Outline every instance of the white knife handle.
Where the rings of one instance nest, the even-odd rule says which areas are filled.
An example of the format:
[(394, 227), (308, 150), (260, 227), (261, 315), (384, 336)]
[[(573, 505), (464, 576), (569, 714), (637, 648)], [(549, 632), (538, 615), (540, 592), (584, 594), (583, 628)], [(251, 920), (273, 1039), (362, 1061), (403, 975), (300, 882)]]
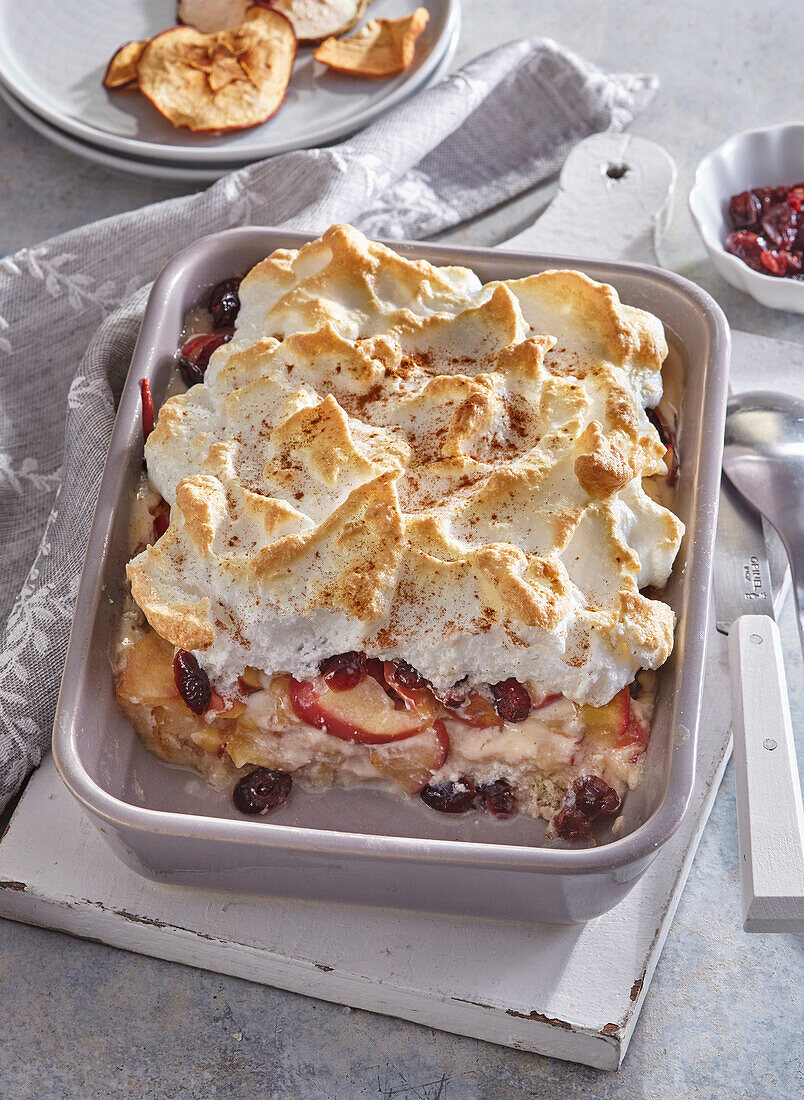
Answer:
[(804, 932), (804, 810), (798, 773), (781, 644), (777, 624), (765, 615), (743, 616), (733, 624), (729, 634), (729, 656), (733, 713), (734, 754), (737, 789), (738, 834), (743, 910), (743, 927), (746, 932)]

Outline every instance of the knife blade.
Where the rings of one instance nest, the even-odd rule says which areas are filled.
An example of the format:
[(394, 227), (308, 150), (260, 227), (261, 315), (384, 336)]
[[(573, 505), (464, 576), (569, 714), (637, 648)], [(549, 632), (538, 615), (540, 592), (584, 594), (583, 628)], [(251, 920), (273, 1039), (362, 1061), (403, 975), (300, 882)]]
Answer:
[(724, 475), (722, 480), (716, 546), (714, 585), (717, 630), (728, 635), (742, 901), (743, 929), (748, 932), (804, 932), (804, 816), (780, 636), (775, 619), (767, 553), (760, 516)]
[(724, 475), (722, 479), (716, 543), (716, 568), (714, 578), (716, 625), (719, 632), (728, 635), (732, 622), (746, 614), (764, 614), (775, 618), (768, 556), (760, 514), (745, 500)]

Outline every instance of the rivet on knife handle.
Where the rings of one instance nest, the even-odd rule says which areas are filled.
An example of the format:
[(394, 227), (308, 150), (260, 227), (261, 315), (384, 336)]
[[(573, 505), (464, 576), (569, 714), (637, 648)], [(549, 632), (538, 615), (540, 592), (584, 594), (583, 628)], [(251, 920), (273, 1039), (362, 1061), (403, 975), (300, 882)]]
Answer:
[(798, 774), (782, 652), (777, 624), (766, 615), (747, 615), (737, 619), (728, 635), (732, 697), (735, 771), (737, 784), (738, 834), (743, 907), (743, 926), (746, 932), (804, 932), (804, 811)]

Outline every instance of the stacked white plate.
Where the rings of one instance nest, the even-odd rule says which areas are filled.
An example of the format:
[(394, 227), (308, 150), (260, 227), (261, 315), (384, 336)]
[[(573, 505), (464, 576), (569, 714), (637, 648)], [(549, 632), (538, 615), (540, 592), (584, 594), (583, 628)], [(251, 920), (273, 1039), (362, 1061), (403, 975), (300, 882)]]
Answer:
[[(35, 5), (14, 0), (0, 0), (0, 95), (17, 114), (40, 133), (57, 144), (91, 160), (137, 174), (186, 181), (206, 181), (275, 154), (335, 142), (364, 127), (387, 110), (439, 80), (449, 71), (459, 38), (461, 0), (418, 0), (429, 9), (430, 21), (417, 42), (413, 64), (402, 74), (388, 79), (359, 78), (333, 72), (313, 59), (311, 48), (299, 49), (285, 104), (270, 121), (248, 130), (214, 136), (174, 128), (138, 92), (105, 90), (102, 81), (109, 59), (124, 42), (149, 38), (175, 23), (176, 0), (138, 0), (121, 4), (100, 0), (37, 0)], [(417, 6), (416, 0), (373, 0), (363, 19), (403, 17)]]

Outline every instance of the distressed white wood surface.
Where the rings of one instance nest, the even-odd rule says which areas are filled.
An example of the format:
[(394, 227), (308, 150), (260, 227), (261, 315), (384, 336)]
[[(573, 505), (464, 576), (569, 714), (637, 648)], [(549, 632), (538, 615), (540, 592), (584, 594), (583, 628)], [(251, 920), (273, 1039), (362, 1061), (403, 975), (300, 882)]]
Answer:
[[(515, 1047), (614, 1070), (625, 1053), (730, 751), (726, 641), (711, 627), (696, 782), (689, 814), (631, 894), (614, 911), (582, 927), (531, 925), (253, 897), (153, 884), (131, 872), (113, 856), (61, 783), (49, 758), (29, 784), (0, 845), (0, 915), (97, 939), (110, 944)], [(660, 177), (651, 188), (653, 212), (644, 201), (630, 216), (620, 212), (606, 223), (619, 229), (608, 248), (599, 240), (598, 256), (622, 257), (621, 217), (639, 220), (626, 242), (631, 259), (655, 260), (651, 252), (666, 223), (672, 182), (663, 156), (649, 156), (638, 178), (645, 178), (652, 158)], [(606, 151), (629, 164), (651, 144), (617, 135), (598, 135), (595, 164)], [(572, 252), (566, 234), (553, 239), (549, 211), (542, 240), (535, 227), (511, 241), (515, 247)], [(776, 342), (746, 336), (747, 388), (756, 382), (754, 366), (760, 353), (770, 363)], [(570, 180), (561, 179), (565, 197)]]
[(755, 932), (804, 932), (804, 816), (780, 637), (777, 624), (766, 615), (746, 615), (737, 620), (729, 633), (731, 692), (734, 721), (734, 746), (744, 930)]

